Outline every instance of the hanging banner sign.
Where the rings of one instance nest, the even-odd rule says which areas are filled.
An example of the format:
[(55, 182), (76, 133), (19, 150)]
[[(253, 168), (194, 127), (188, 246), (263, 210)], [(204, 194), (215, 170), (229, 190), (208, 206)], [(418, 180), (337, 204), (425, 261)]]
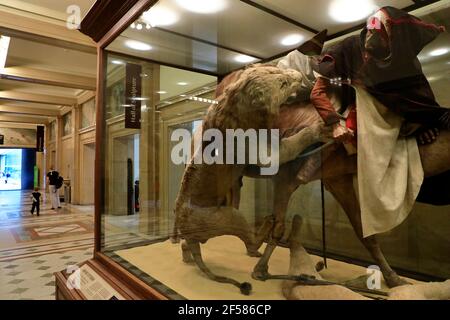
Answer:
[(36, 137), (36, 152), (44, 152), (44, 137), (45, 127), (43, 126), (37, 126)]
[(126, 96), (125, 103), (125, 128), (137, 129), (141, 129), (141, 119), (142, 83), (141, 79), (142, 67), (136, 64), (126, 63), (126, 83), (125, 92)]

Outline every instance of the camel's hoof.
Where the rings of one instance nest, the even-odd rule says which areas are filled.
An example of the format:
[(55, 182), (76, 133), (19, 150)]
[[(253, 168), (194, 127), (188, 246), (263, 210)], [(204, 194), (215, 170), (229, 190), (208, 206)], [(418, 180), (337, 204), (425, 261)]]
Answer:
[(318, 272), (322, 271), (325, 267), (325, 265), (324, 261), (320, 261), (316, 264), (315, 268), (317, 272)]
[(257, 251), (247, 251), (247, 255), (251, 257), (262, 257), (262, 255), (259, 251), (255, 250)]
[(240, 285), (240, 290), (243, 295), (250, 295), (252, 290), (252, 285), (250, 283), (246, 282), (245, 282)]
[(184, 263), (189, 264), (194, 263), (195, 261), (191, 255), (183, 255), (183, 259), (182, 259)]
[(411, 283), (405, 280), (400, 277), (395, 273), (388, 276), (384, 276), (385, 281), (388, 287), (391, 288), (392, 288), (405, 285), (411, 285)]
[(268, 280), (268, 279), (270, 275), (267, 271), (254, 271), (252, 274), (252, 278), (259, 281), (264, 281)]

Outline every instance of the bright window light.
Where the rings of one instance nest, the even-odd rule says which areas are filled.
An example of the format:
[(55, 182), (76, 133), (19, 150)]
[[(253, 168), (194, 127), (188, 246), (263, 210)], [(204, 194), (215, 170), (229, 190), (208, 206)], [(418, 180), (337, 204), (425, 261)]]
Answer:
[(179, 17), (172, 11), (164, 7), (160, 6), (156, 6), (147, 11), (143, 13), (143, 20), (147, 23), (152, 27), (161, 26), (166, 26), (174, 24), (179, 20)]
[(2, 70), (5, 68), (6, 62), (7, 57), (9, 48), (10, 41), (10, 37), (5, 36), (1, 36), (0, 39), (0, 70)]
[(176, 0), (179, 6), (189, 11), (202, 14), (210, 14), (218, 12), (223, 10), (226, 8), (227, 4), (225, 0)]
[(257, 59), (253, 57), (246, 55), (239, 55), (234, 58), (235, 60), (236, 61), (240, 63), (250, 63), (256, 61)]
[(133, 40), (127, 40), (126, 42), (125, 40), (125, 45), (130, 48), (134, 50), (141, 51), (148, 51), (152, 50), (152, 46), (142, 42)]
[(431, 57), (432, 56), (435, 57), (444, 55), (450, 52), (450, 50), (446, 48), (442, 48), (434, 50), (429, 53)]
[(299, 44), (304, 38), (302, 35), (294, 34), (287, 36), (281, 40), (281, 44), (284, 46), (290, 46)]
[(329, 8), (329, 14), (335, 21), (345, 23), (350, 22), (354, 22), (362, 20), (369, 17), (369, 16), (377, 11), (377, 7), (372, 0), (333, 0)]

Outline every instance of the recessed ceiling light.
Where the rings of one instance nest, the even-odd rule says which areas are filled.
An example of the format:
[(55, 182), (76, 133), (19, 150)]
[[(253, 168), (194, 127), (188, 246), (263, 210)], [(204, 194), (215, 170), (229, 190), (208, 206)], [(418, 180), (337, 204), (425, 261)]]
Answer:
[(235, 57), (234, 60), (240, 63), (248, 63), (256, 61), (257, 59), (253, 57), (246, 55), (239, 55)]
[(125, 63), (123, 61), (119, 60), (112, 60), (111, 63), (117, 65), (122, 65)]
[(377, 7), (372, 0), (357, 0), (357, 4), (355, 0), (333, 0), (329, 7), (329, 14), (331, 18), (338, 22), (343, 22), (343, 23), (359, 21), (364, 19), (368, 17), (376, 11)]
[(126, 42), (125, 40), (125, 45), (130, 48), (134, 50), (143, 51), (147, 51), (152, 50), (152, 47), (149, 45), (145, 43), (139, 41), (133, 40), (127, 40)]
[(0, 36), (0, 70), (2, 70), (5, 68), (6, 62), (7, 57), (9, 48), (10, 41), (10, 37), (5, 36), (1, 35), (3, 36)]
[(202, 14), (210, 14), (215, 13), (221, 11), (225, 9), (227, 5), (226, 0), (176, 0), (179, 6), (189, 11)]
[(186, 82), (178, 82), (177, 85), (181, 86), (185, 86), (189, 84)]
[(138, 30), (142, 30), (143, 28), (142, 24), (138, 23), (140, 24), (137, 24), (136, 29)]
[(290, 46), (299, 44), (304, 38), (302, 35), (294, 34), (287, 36), (286, 37), (282, 39), (281, 44), (284, 46)]
[(444, 55), (450, 52), (449, 49), (445, 48), (439, 48), (441, 49), (437, 49), (430, 52), (429, 55), (434, 57)]
[(157, 91), (156, 93), (163, 95), (161, 94), (167, 94), (167, 92), (165, 91)]
[(130, 26), (133, 30), (134, 29), (136, 28), (136, 23), (133, 22)]
[(179, 20), (178, 15), (174, 12), (173, 11), (161, 6), (156, 6), (147, 11), (143, 13), (143, 20), (147, 23), (152, 27), (159, 26), (166, 26), (171, 25), (175, 23)]

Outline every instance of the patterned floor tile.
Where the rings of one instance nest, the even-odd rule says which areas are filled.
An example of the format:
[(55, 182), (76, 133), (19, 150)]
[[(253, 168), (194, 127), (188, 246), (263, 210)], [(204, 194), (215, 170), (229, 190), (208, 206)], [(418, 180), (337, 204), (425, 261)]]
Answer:
[(0, 244), (0, 300), (55, 300), (55, 286), (54, 273), (66, 269), (69, 265), (78, 264), (87, 260), (93, 256), (93, 206), (83, 207), (68, 205), (57, 211), (48, 209), (46, 202), (43, 204), (40, 217), (30, 215), (31, 203), (27, 192), (7, 191), (9, 192), (0, 192), (0, 236), (4, 239), (11, 239), (9, 243), (2, 240)]

